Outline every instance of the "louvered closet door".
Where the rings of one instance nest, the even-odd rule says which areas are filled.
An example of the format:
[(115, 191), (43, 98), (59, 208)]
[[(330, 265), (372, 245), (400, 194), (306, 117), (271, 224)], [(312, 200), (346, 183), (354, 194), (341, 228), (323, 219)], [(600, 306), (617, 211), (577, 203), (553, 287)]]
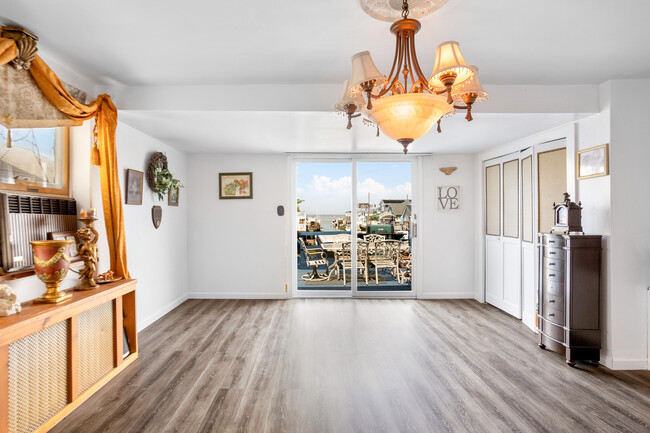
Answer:
[(486, 301), (516, 317), (521, 319), (521, 245), (520, 236), (521, 232), (520, 213), (520, 165), (519, 152), (485, 162), (486, 244)]

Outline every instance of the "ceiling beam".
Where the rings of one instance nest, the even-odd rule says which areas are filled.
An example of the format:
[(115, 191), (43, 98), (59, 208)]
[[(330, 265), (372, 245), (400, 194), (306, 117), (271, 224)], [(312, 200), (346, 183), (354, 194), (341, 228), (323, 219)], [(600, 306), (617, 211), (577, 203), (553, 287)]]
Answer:
[[(131, 86), (115, 85), (103, 88), (102, 92), (110, 94), (120, 110), (200, 111), (301, 111), (312, 112), (331, 111), (341, 90), (339, 85), (327, 84), (296, 84), (292, 85), (272, 84), (266, 85), (248, 84), (246, 85), (207, 85)], [(474, 109), (478, 113), (599, 113), (598, 85), (567, 85), (555, 86), (533, 85), (484, 85), (489, 94), (489, 102), (478, 104)]]

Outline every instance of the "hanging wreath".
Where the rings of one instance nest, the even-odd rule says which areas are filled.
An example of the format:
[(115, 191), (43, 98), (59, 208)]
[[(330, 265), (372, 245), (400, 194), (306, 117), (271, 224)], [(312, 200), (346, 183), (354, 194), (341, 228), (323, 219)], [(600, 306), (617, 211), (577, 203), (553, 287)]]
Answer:
[(147, 179), (149, 187), (155, 192), (158, 192), (158, 188), (156, 185), (156, 169), (161, 169), (168, 170), (168, 163), (166, 155), (161, 152), (156, 152), (151, 156), (147, 170)]

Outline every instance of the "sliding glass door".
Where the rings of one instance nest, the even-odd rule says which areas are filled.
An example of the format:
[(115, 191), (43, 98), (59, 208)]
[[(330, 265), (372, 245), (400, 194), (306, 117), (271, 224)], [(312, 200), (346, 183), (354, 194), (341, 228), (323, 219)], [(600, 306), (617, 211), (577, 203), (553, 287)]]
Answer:
[(293, 194), (297, 206), (294, 219), (296, 252), (294, 296), (409, 296), (413, 294), (412, 284), (414, 271), (415, 216), (413, 199), (411, 161), (396, 162), (383, 160), (342, 158), (328, 161), (299, 160), (295, 162), (295, 182)]

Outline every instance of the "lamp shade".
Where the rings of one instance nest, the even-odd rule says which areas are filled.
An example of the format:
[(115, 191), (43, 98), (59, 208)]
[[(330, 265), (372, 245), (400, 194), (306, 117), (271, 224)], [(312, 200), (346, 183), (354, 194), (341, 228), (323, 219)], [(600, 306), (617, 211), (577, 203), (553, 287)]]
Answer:
[(370, 112), (370, 119), (376, 123), (384, 134), (393, 140), (416, 140), (425, 135), (438, 120), (452, 109), (452, 105), (448, 104), (445, 96), (423, 93), (409, 93), (382, 97), (376, 100)]
[(457, 74), (454, 86), (461, 84), (472, 76), (473, 72), (467, 64), (461, 53), (458, 42), (452, 41), (448, 41), (439, 45), (436, 49), (436, 57), (431, 77), (429, 81), (430, 86), (437, 89), (446, 87), (440, 80), (440, 77), (447, 73), (453, 72)]
[(378, 82), (383, 82), (386, 78), (379, 72), (372, 59), (369, 51), (363, 51), (352, 56), (352, 71), (350, 81), (351, 90), (361, 90), (360, 84), (368, 81), (375, 80)]
[(359, 91), (350, 91), (349, 86), (350, 80), (345, 80), (343, 87), (343, 91), (339, 99), (335, 105), (334, 110), (338, 112), (346, 113), (345, 106), (351, 104), (356, 105), (358, 111), (359, 110), (366, 105), (365, 101), (362, 95)]
[(462, 83), (454, 87), (452, 91), (452, 98), (457, 102), (463, 101), (463, 95), (472, 93), (476, 94), (476, 98), (475, 103), (482, 102), (488, 99), (488, 94), (481, 85), (478, 74), (478, 67), (473, 65), (469, 66), (473, 73), (473, 76)]

